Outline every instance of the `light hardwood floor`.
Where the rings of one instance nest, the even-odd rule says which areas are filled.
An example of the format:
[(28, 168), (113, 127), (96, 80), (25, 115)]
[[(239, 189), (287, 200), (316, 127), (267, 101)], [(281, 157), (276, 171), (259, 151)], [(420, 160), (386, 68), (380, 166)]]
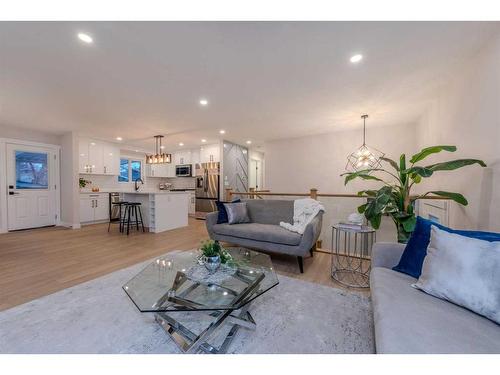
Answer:
[[(57, 227), (15, 232), (0, 235), (0, 311), (58, 291), (174, 250), (187, 250), (196, 248), (202, 240), (208, 238), (204, 221), (189, 219), (189, 226), (158, 234), (134, 232), (127, 236), (119, 233), (117, 226), (112, 226), (111, 231), (107, 233), (107, 224), (99, 224), (86, 226), (81, 229), (74, 230)], [(339, 284), (333, 281), (329, 275), (330, 256), (324, 253), (316, 252), (313, 258), (304, 258), (304, 274), (299, 274), (296, 258), (284, 256), (273, 256), (273, 263), (278, 273), (308, 281), (339, 288), (344, 288)]]

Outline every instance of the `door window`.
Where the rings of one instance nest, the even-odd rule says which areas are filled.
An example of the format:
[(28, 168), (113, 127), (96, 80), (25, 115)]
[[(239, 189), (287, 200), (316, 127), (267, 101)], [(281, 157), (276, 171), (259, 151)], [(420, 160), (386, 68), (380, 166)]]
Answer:
[(47, 153), (42, 153), (19, 151), (15, 151), (15, 157), (16, 189), (48, 189), (48, 157)]

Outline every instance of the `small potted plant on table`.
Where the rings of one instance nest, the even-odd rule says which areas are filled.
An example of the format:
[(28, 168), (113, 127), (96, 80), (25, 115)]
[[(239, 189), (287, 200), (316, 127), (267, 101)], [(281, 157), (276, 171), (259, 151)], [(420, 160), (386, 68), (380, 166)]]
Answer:
[(230, 260), (231, 258), (230, 254), (222, 247), (218, 241), (208, 240), (202, 242), (200, 250), (202, 254), (202, 260), (205, 266), (209, 272), (214, 273), (218, 269), (221, 264), (224, 264)]

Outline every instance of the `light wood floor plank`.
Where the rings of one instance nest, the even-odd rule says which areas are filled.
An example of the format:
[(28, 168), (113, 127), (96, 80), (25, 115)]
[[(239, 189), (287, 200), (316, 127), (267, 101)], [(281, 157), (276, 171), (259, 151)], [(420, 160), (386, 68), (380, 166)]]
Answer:
[[(204, 222), (190, 218), (189, 226), (158, 234), (137, 232), (133, 232), (128, 236), (119, 233), (117, 226), (112, 226), (110, 233), (107, 232), (107, 224), (88, 225), (78, 230), (59, 228), (47, 228), (9, 233), (0, 235), (0, 311), (58, 291), (175, 250), (187, 250), (197, 248), (201, 240), (208, 238)], [(296, 258), (279, 255), (272, 256), (274, 266), (278, 273), (303, 280), (340, 288), (344, 288), (332, 280), (329, 274), (330, 255), (316, 252), (314, 258), (304, 258), (304, 274), (299, 273)]]

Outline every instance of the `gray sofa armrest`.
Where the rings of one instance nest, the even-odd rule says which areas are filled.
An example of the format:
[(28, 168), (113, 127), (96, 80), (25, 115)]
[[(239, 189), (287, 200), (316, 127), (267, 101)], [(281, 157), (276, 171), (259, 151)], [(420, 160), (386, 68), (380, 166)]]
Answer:
[(210, 237), (211, 239), (212, 237), (213, 240), (214, 236), (213, 226), (217, 224), (218, 215), (218, 211), (213, 211), (215, 212), (208, 213), (206, 217), (206, 222), (205, 220), (207, 230)]
[(322, 226), (322, 220), (323, 212), (319, 212), (316, 216), (306, 227), (299, 246), (306, 252), (310, 250), (314, 246), (320, 235)]
[(372, 268), (376, 267), (391, 268), (397, 265), (399, 262), (406, 245), (405, 244), (386, 242), (377, 242), (372, 246), (371, 264)]

